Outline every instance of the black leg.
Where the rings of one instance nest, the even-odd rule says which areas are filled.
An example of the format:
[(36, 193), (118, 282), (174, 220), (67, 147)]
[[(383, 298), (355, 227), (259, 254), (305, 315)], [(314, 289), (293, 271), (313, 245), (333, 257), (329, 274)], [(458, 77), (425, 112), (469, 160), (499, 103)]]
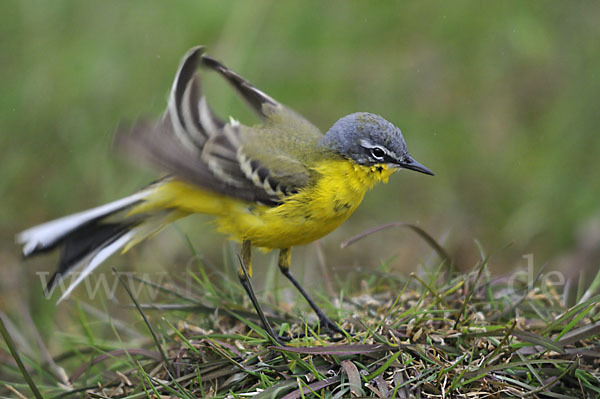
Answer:
[(256, 297), (250, 281), (252, 271), (251, 256), (251, 243), (248, 241), (244, 241), (242, 245), (242, 256), (239, 258), (240, 264), (238, 271), (238, 277), (241, 283), (248, 295), (266, 331), (278, 345), (285, 346), (283, 339), (276, 334), (264, 314)]
[(313, 309), (319, 318), (320, 326), (323, 330), (328, 331), (332, 335), (337, 332), (341, 334), (345, 337), (348, 333), (339, 327), (325, 315), (325, 313), (320, 309), (290, 272), (291, 252), (290, 248), (280, 249), (279, 260), (279, 266), (280, 270), (302, 295)]

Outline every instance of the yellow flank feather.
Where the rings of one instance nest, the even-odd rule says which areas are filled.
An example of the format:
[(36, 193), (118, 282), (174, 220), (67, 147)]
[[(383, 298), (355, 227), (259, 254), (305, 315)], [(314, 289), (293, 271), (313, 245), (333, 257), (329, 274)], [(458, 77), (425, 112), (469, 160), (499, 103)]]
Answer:
[(201, 189), (196, 186), (177, 180), (169, 180), (157, 187), (155, 192), (144, 202), (133, 209), (130, 214), (154, 213), (158, 210), (173, 209), (181, 217), (194, 213), (214, 215), (218, 230), (236, 241), (249, 240), (253, 245), (267, 250), (286, 248), (309, 243), (333, 231), (351, 215), (362, 201), (366, 191), (379, 182), (387, 183), (389, 176), (398, 169), (382, 164), (367, 166), (362, 166), (353, 161), (344, 159), (318, 161), (312, 168), (318, 177), (310, 184), (296, 194), (286, 197), (281, 205), (273, 207), (247, 202)]

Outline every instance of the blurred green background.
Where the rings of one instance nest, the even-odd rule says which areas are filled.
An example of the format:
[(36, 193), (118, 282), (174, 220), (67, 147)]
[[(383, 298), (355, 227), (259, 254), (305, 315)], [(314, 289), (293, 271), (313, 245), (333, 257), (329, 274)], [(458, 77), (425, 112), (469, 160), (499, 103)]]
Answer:
[[(598, 248), (600, 208), (600, 23), (600, 2), (518, 1), (486, 2), (454, 1), (405, 2), (291, 1), (176, 1), (120, 0), (54, 1), (5, 0), (0, 3), (0, 166), (0, 193), (4, 210), (0, 213), (0, 309), (15, 311), (23, 301), (43, 303), (37, 270), (53, 270), (56, 258), (51, 256), (23, 263), (13, 235), (26, 227), (125, 196), (158, 176), (116, 157), (111, 151), (113, 132), (121, 121), (131, 121), (140, 116), (156, 117), (162, 112), (168, 91), (181, 56), (193, 45), (206, 44), (209, 53), (285, 104), (291, 106), (326, 131), (337, 118), (359, 110), (378, 113), (401, 127), (413, 156), (437, 173), (434, 178), (407, 172), (394, 176), (388, 185), (377, 187), (347, 224), (321, 241), (327, 264), (337, 269), (347, 267), (374, 267), (387, 258), (394, 269), (408, 271), (431, 258), (431, 251), (416, 237), (403, 230), (392, 230), (372, 236), (342, 251), (339, 242), (372, 226), (394, 221), (415, 222), (442, 241), (467, 269), (473, 266), (480, 255), (474, 241), (479, 240), (486, 251), (494, 251), (492, 266), (499, 271), (525, 266), (522, 254), (534, 253), (536, 267), (545, 261), (558, 268), (570, 265)], [(107, 264), (126, 267), (146, 262), (168, 268), (184, 268), (190, 253), (177, 230), (171, 228), (127, 257), (115, 258)], [(222, 258), (223, 241), (200, 216), (180, 223), (179, 229), (188, 234), (199, 250), (218, 264)], [(248, 116), (227, 86), (211, 82), (211, 97), (221, 115)], [(297, 251), (296, 264), (313, 264), (315, 245)], [(35, 318), (50, 307), (32, 306)]]

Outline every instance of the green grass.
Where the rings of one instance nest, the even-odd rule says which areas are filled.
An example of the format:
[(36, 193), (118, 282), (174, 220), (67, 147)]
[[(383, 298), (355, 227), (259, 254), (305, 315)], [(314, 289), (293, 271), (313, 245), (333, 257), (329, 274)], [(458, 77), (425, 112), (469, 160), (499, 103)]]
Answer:
[[(138, 314), (133, 333), (123, 328), (119, 320), (108, 314), (100, 321), (87, 305), (79, 307), (81, 334), (61, 338), (71, 343), (71, 349), (55, 357), (51, 363), (21, 355), (18, 346), (4, 327), (2, 333), (15, 361), (3, 362), (4, 391), (29, 396), (39, 390), (44, 398), (66, 397), (85, 390), (89, 397), (108, 398), (194, 397), (331, 398), (357, 396), (380, 397), (422, 397), (440, 395), (459, 398), (481, 398), (497, 395), (504, 397), (595, 397), (600, 394), (600, 369), (598, 365), (600, 334), (599, 296), (592, 290), (577, 298), (573, 306), (565, 307), (563, 293), (554, 286), (519, 279), (491, 278), (487, 256), (483, 257), (470, 273), (462, 274), (452, 272), (447, 259), (433, 269), (421, 268), (420, 272), (405, 276), (392, 273), (384, 262), (375, 273), (360, 276), (360, 284), (346, 292), (342, 301), (324, 302), (324, 309), (340, 312), (340, 326), (353, 335), (333, 341), (300, 316), (307, 313), (286, 312), (276, 308), (268, 312), (286, 335), (295, 336), (287, 347), (274, 346), (253, 313), (236, 304), (247, 302), (240, 289), (224, 289), (233, 282), (223, 281), (219, 284), (206, 277), (211, 271), (200, 261), (188, 271), (194, 276), (192, 290), (188, 292), (181, 287), (162, 286), (160, 299), (147, 304), (134, 295), (126, 279), (120, 276), (121, 285), (129, 295), (130, 311)], [(96, 333), (100, 324), (108, 325), (114, 338), (101, 337)], [(270, 286), (266, 290), (276, 294), (278, 287)]]
[[(57, 306), (43, 296), (37, 271), (53, 271), (57, 259), (45, 258), (23, 262), (13, 236), (27, 227), (124, 196), (158, 177), (112, 155), (110, 148), (115, 126), (141, 116), (156, 117), (162, 112), (170, 83), (181, 56), (193, 45), (207, 44), (208, 52), (325, 130), (339, 117), (357, 110), (379, 113), (402, 128), (412, 155), (436, 172), (435, 179), (404, 173), (370, 193), (354, 216), (341, 228), (315, 245), (295, 252), (293, 269), (331, 315), (350, 324), (349, 314), (359, 314), (365, 323), (352, 327), (367, 341), (391, 324), (406, 325), (414, 334), (428, 314), (407, 314), (395, 321), (396, 307), (408, 313), (408, 298), (385, 298), (385, 290), (414, 296), (418, 310), (428, 306), (440, 318), (451, 316), (460, 325), (440, 328), (444, 340), (465, 351), (419, 377), (419, 390), (447, 380), (457, 389), (473, 389), (486, 378), (458, 387), (472, 377), (470, 370), (502, 344), (494, 356), (509, 356), (506, 348), (525, 339), (524, 330), (545, 338), (572, 337), (567, 347), (589, 353), (567, 365), (537, 364), (496, 375), (522, 390), (535, 390), (567, 371), (553, 391), (570, 392), (571, 382), (587, 381), (578, 367), (586, 368), (596, 345), (585, 340), (597, 331), (596, 305), (578, 306), (596, 296), (600, 282), (597, 267), (600, 184), (598, 122), (600, 71), (600, 2), (514, 1), (479, 3), (466, 1), (388, 2), (306, 1), (299, 2), (212, 0), (201, 1), (119, 0), (7, 0), (0, 3), (0, 159), (0, 194), (4, 210), (0, 215), (0, 310), (25, 366), (44, 396), (68, 392), (56, 384), (90, 362), (100, 361), (77, 378), (77, 389), (117, 380), (114, 370), (129, 371), (134, 381), (146, 384), (141, 396), (167, 390), (155, 381), (156, 345), (123, 288), (118, 286), (115, 305), (101, 296)], [(241, 328), (242, 356), (231, 358), (244, 366), (249, 348), (263, 348), (262, 331), (247, 332), (256, 320), (242, 303), (242, 292), (234, 278), (235, 257), (202, 218), (191, 218), (177, 226), (198, 245), (190, 263), (185, 241), (167, 231), (150, 244), (111, 262), (120, 271), (137, 271), (136, 277), (165, 270), (185, 287), (184, 293), (154, 279), (142, 291), (160, 291), (159, 299), (140, 302), (169, 357), (183, 343), (168, 323), (188, 339), (201, 330), (228, 343), (235, 327)], [(305, 330), (297, 317), (308, 316), (297, 297), (290, 297), (275, 268), (255, 272), (258, 295), (286, 332)], [(417, 238), (394, 228), (341, 251), (338, 242), (371, 226), (399, 220), (425, 229), (442, 242), (456, 266), (448, 272)], [(567, 285), (549, 287), (549, 295), (537, 293), (548, 281), (534, 277), (507, 303), (501, 277), (526, 264), (522, 254), (533, 254), (535, 270), (562, 271)], [(476, 338), (452, 338), (450, 330), (467, 325), (498, 328), (485, 355), (460, 346)], [(230, 90), (209, 80), (206, 86), (219, 114), (249, 118)], [(27, 396), (32, 396), (7, 347), (1, 346), (0, 378)], [(353, 367), (340, 361), (337, 366), (339, 393), (357, 386)], [(237, 384), (248, 390), (256, 380), (266, 387), (277, 383), (274, 376), (248, 377)], [(209, 378), (216, 367), (199, 373), (207, 392), (227, 377)], [(492, 252), (491, 261), (461, 282), (458, 272), (465, 273)], [(307, 364), (329, 360), (329, 355), (295, 354)], [(419, 263), (434, 271), (403, 278), (400, 271), (417, 271)], [(506, 335), (515, 320), (535, 320), (537, 325), (515, 325), (516, 335)], [(508, 361), (527, 361), (535, 355), (516, 351)], [(368, 312), (368, 303), (393, 319), (387, 320)], [(203, 341), (201, 349), (215, 356), (216, 349)], [(316, 382), (303, 379), (291, 391)], [(473, 237), (495, 251), (482, 250)], [(429, 345), (422, 329), (420, 344)], [(262, 257), (256, 263), (267, 264), (270, 258)], [(231, 361), (220, 359), (238, 373)]]

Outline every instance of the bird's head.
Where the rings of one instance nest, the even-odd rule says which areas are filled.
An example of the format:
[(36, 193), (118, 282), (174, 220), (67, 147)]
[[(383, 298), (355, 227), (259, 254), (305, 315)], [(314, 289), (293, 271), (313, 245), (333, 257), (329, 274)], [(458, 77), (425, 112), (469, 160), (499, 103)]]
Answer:
[(353, 160), (360, 165), (369, 166), (384, 164), (391, 168), (402, 168), (416, 171), (430, 175), (434, 175), (431, 171), (410, 156), (400, 129), (380, 116), (365, 112), (360, 112), (345, 116), (337, 121), (320, 141), (321, 146), (342, 156)]

